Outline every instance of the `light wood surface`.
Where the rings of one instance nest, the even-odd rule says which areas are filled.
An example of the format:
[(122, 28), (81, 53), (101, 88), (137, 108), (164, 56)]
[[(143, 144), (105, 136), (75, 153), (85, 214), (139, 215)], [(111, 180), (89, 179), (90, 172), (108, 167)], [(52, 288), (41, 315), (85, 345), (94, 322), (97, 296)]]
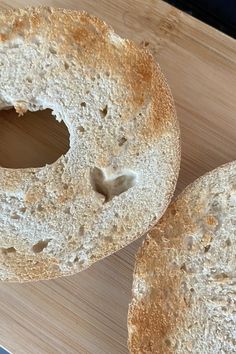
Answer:
[[(156, 59), (160, 64), (170, 84), (175, 100), (182, 131), (182, 165), (177, 192), (203, 173), (221, 164), (236, 159), (236, 44), (234, 40), (160, 1), (154, 0), (112, 0), (94, 1), (90, 0), (70, 1), (36, 1), (10, 0), (0, 2), (0, 8), (43, 4), (85, 10), (100, 17), (113, 26), (118, 33), (150, 48)], [(76, 353), (109, 354), (128, 353), (126, 342), (127, 338), (126, 317), (131, 294), (132, 272), (135, 252), (141, 240), (100, 262), (84, 272), (75, 276), (53, 281), (24, 284), (0, 284), (0, 343), (14, 353)], [(39, 148), (43, 141), (35, 129), (34, 133), (30, 132), (30, 140), (34, 134), (36, 154), (45, 154), (46, 161), (53, 149), (56, 155), (66, 148), (65, 130), (57, 128), (54, 138), (54, 146), (50, 145), (47, 152)], [(26, 136), (27, 123), (17, 130), (17, 136)], [(8, 128), (6, 122), (0, 125), (0, 141)], [(60, 143), (62, 135), (65, 142)], [(4, 151), (3, 142), (0, 149)], [(48, 121), (48, 128), (52, 124)]]

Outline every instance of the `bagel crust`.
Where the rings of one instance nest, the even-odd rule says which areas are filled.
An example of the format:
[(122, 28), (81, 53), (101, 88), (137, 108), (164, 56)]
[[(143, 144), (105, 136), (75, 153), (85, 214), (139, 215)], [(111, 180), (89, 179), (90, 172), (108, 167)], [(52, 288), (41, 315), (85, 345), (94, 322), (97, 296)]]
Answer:
[(161, 220), (150, 232), (137, 254), (134, 273), (132, 302), (129, 307), (128, 322), (129, 337), (128, 342), (131, 354), (178, 354), (201, 353), (213, 354), (220, 353), (236, 353), (236, 319), (235, 315), (236, 283), (236, 161), (222, 166), (201, 177), (185, 189), (169, 207)]
[(0, 167), (0, 279), (4, 281), (26, 281), (53, 278), (76, 273), (125, 246), (143, 234), (162, 216), (174, 192), (180, 165), (180, 152), (179, 129), (172, 96), (161, 70), (147, 51), (120, 37), (102, 21), (83, 12), (46, 7), (7, 10), (0, 13), (0, 109), (15, 108), (20, 117), (27, 111), (50, 109), (57, 120), (66, 122), (70, 135), (70, 150), (53, 164), (38, 168), (12, 169)]

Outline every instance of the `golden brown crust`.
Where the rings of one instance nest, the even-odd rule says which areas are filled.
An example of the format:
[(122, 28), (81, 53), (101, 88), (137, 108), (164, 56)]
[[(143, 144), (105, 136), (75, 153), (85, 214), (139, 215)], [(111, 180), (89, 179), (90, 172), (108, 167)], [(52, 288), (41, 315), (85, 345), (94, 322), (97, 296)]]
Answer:
[[(24, 33), (29, 40), (41, 33), (43, 34), (45, 26), (51, 26), (50, 36), (50, 40), (57, 43), (57, 47), (58, 53), (62, 55), (70, 53), (76, 56), (78, 61), (86, 64), (98, 70), (107, 71), (112, 71), (113, 75), (119, 77), (123, 81), (125, 86), (130, 89), (130, 93), (122, 100), (121, 104), (132, 105), (137, 112), (141, 109), (145, 101), (151, 100), (150, 117), (150, 125), (144, 130), (144, 139), (150, 139), (152, 135), (161, 134), (164, 129), (168, 129), (168, 121), (172, 123), (177, 122), (176, 117), (175, 109), (172, 96), (165, 79), (159, 67), (154, 61), (153, 57), (148, 51), (137, 46), (128, 40), (123, 40), (123, 46), (121, 51), (119, 47), (119, 42), (115, 43), (111, 46), (111, 36), (117, 37), (111, 28), (101, 20), (84, 12), (80, 12), (69, 10), (55, 9), (48, 7), (43, 7), (35, 8), (31, 7), (26, 9), (8, 11), (8, 16), (11, 15), (13, 24), (11, 32), (7, 35), (1, 34), (3, 40), (9, 40), (20, 34), (19, 32)], [(63, 36), (63, 40), (59, 39)], [(83, 47), (83, 51), (79, 50)]]
[[(13, 247), (10, 249), (4, 249), (4, 248), (0, 250), (0, 261), (3, 265), (3, 267), (7, 269), (9, 274), (5, 279), (5, 281), (16, 282), (28, 281), (33, 280), (41, 280), (45, 279), (54, 278), (61, 276), (62, 274), (58, 265), (58, 261), (55, 258), (42, 255), (42, 254), (28, 255), (22, 252), (17, 252)], [(28, 270), (31, 269), (31, 272)]]
[[(181, 324), (182, 319), (188, 306), (180, 291), (180, 286), (183, 276), (183, 271), (177, 267), (170, 268), (170, 264), (168, 255), (172, 252), (176, 253), (180, 250), (185, 250), (188, 246), (180, 236), (183, 231), (182, 227), (189, 232), (194, 232), (197, 228), (192, 222), (190, 215), (187, 213), (183, 215), (182, 211), (189, 209), (185, 200), (180, 198), (171, 204), (163, 217), (158, 224), (149, 233), (141, 248), (137, 254), (134, 272), (134, 284), (136, 278), (146, 281), (147, 295), (138, 300), (133, 288), (133, 299), (129, 308), (128, 324), (129, 332), (129, 349), (132, 354), (149, 354), (153, 353), (162, 354), (174, 354), (174, 350), (171, 347), (169, 338)], [(179, 224), (180, 216), (183, 223)], [(171, 218), (171, 223), (165, 222)]]
[[(168, 240), (165, 239), (166, 233), (160, 236), (163, 220), (162, 218), (158, 228), (153, 228), (148, 235), (137, 255), (134, 273), (134, 284), (136, 279), (141, 279), (145, 294), (139, 299), (136, 293), (140, 290), (133, 290), (133, 299), (129, 307), (128, 325), (129, 331), (129, 349), (132, 354), (149, 354), (153, 353), (164, 354), (174, 354), (174, 350), (170, 348), (169, 337), (181, 321), (183, 315), (187, 305), (180, 294), (180, 285), (182, 278), (182, 273), (177, 267), (170, 270), (169, 260), (166, 254), (174, 249), (178, 250), (184, 247), (180, 238), (173, 238), (168, 234)], [(177, 226), (178, 220), (178, 216), (176, 213), (176, 206), (172, 205), (168, 210), (167, 215), (175, 215)], [(161, 267), (156, 268), (157, 259)], [(173, 231), (172, 236), (176, 235)], [(188, 218), (188, 226), (190, 220)], [(163, 227), (165, 228), (165, 221)]]
[[(175, 331), (176, 327), (181, 324), (181, 319), (184, 315), (187, 305), (180, 294), (180, 286), (182, 278), (182, 273), (178, 267), (170, 268), (169, 260), (167, 254), (184, 247), (181, 239), (174, 230), (174, 225), (178, 226), (178, 211), (179, 206), (172, 204), (168, 209), (166, 213), (157, 226), (152, 229), (137, 254), (134, 272), (133, 294), (133, 298), (129, 307), (128, 322), (129, 337), (128, 346), (131, 354), (174, 354), (175, 352), (171, 346), (169, 338)], [(166, 224), (165, 220), (171, 217), (175, 219), (166, 232)], [(135, 283), (141, 281), (144, 288), (144, 296)], [(191, 228), (191, 222), (187, 215), (185, 219), (187, 227)], [(160, 265), (157, 270), (157, 263)]]
[[(191, 300), (192, 294), (198, 291), (198, 285), (195, 279), (192, 284), (196, 285), (196, 289), (187, 286), (188, 279), (193, 277), (194, 271), (188, 263), (187, 267), (185, 261), (191, 258), (196, 261), (196, 268), (198, 263), (202, 265), (206, 274), (209, 266), (213, 271), (214, 278), (217, 272), (214, 258), (209, 264), (209, 250), (213, 248), (213, 255), (216, 256), (216, 245), (212, 241), (217, 239), (216, 233), (227, 213), (232, 214), (231, 218), (235, 217), (235, 210), (232, 203), (227, 205), (226, 200), (233, 195), (236, 167), (236, 161), (222, 166), (205, 175), (186, 188), (168, 208), (165, 214), (159, 222), (148, 234), (137, 254), (134, 273), (132, 302), (129, 307), (128, 322), (129, 337), (128, 344), (130, 353), (135, 354), (148, 353), (163, 354), (188, 353), (192, 345), (199, 340), (194, 334), (189, 342), (189, 348), (184, 346), (176, 351), (174, 340), (181, 343), (186, 335), (186, 318), (195, 302)], [(228, 268), (229, 273), (234, 271), (229, 265), (234, 256), (234, 246), (232, 250), (231, 258), (227, 258), (228, 265), (218, 265), (221, 270), (219, 277), (220, 281), (224, 284), (224, 278), (229, 279), (221, 269)], [(218, 239), (223, 232), (227, 233), (230, 227), (230, 222), (228, 228), (219, 232)], [(193, 316), (197, 323), (199, 310)], [(190, 325), (188, 323), (187, 330), (191, 333)], [(230, 235), (231, 239), (235, 241), (235, 236)], [(218, 296), (213, 289), (212, 295)], [(220, 328), (218, 336), (221, 342)], [(220, 203), (219, 194), (222, 198)], [(200, 272), (199, 278), (203, 277)], [(226, 299), (226, 294), (222, 297)], [(221, 322), (225, 322), (222, 317)], [(200, 332), (199, 336), (204, 336)], [(202, 280), (204, 289), (204, 280)]]

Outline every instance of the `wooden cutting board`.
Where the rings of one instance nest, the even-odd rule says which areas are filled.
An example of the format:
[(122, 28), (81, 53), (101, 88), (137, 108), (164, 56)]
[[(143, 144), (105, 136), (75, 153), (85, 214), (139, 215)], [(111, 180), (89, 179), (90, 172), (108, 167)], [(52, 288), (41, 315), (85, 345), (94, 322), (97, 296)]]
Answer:
[[(182, 163), (177, 192), (197, 177), (217, 166), (236, 158), (236, 44), (234, 40), (164, 3), (156, 0), (120, 0), (40, 1), (9, 0), (0, 2), (0, 8), (8, 8), (15, 6), (35, 5), (44, 4), (83, 10), (99, 16), (112, 26), (121, 35), (149, 48), (161, 66), (170, 84), (175, 100), (182, 131)], [(62, 279), (25, 284), (0, 284), (0, 344), (14, 353), (76, 353), (109, 354), (128, 353), (126, 344), (127, 336), (126, 320), (128, 304), (131, 296), (132, 274), (135, 252), (141, 240), (100, 262), (81, 274)], [(0, 129), (1, 134), (7, 131), (14, 143), (17, 135), (27, 137), (38, 154), (41, 150), (41, 159), (54, 158), (66, 149), (66, 134), (64, 128), (56, 129), (53, 145), (49, 146), (47, 150), (42, 150), (47, 133), (47, 125), (51, 127), (49, 120), (39, 136), (38, 129), (32, 129), (27, 124), (20, 127), (12, 119), (4, 122)], [(7, 157), (6, 162), (14, 164), (13, 157)], [(7, 150), (6, 141), (0, 146), (3, 151)]]

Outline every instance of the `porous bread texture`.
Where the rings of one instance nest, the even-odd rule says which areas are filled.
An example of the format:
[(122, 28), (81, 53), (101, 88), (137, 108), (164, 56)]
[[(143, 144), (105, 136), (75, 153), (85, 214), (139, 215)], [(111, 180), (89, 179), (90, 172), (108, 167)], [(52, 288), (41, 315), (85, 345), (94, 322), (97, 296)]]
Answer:
[(5, 109), (13, 106), (20, 115), (28, 110), (35, 111), (50, 108), (58, 121), (65, 121), (70, 133), (70, 150), (54, 163), (41, 168), (13, 169), (0, 168), (0, 279), (7, 281), (23, 281), (52, 278), (76, 273), (88, 267), (93, 263), (125, 246), (143, 234), (164, 212), (174, 191), (179, 170), (180, 156), (179, 130), (172, 96), (159, 67), (148, 52), (121, 38), (102, 21), (85, 13), (67, 10), (42, 7), (12, 10), (0, 13), (0, 108)]
[(168, 208), (165, 214), (158, 224), (151, 231), (137, 254), (133, 284), (133, 298), (129, 308), (128, 322), (129, 334), (129, 349), (132, 354), (140, 353), (181, 354), (194, 353), (211, 354), (236, 353), (236, 162), (232, 162), (216, 169), (200, 178), (182, 192), (176, 200)]

